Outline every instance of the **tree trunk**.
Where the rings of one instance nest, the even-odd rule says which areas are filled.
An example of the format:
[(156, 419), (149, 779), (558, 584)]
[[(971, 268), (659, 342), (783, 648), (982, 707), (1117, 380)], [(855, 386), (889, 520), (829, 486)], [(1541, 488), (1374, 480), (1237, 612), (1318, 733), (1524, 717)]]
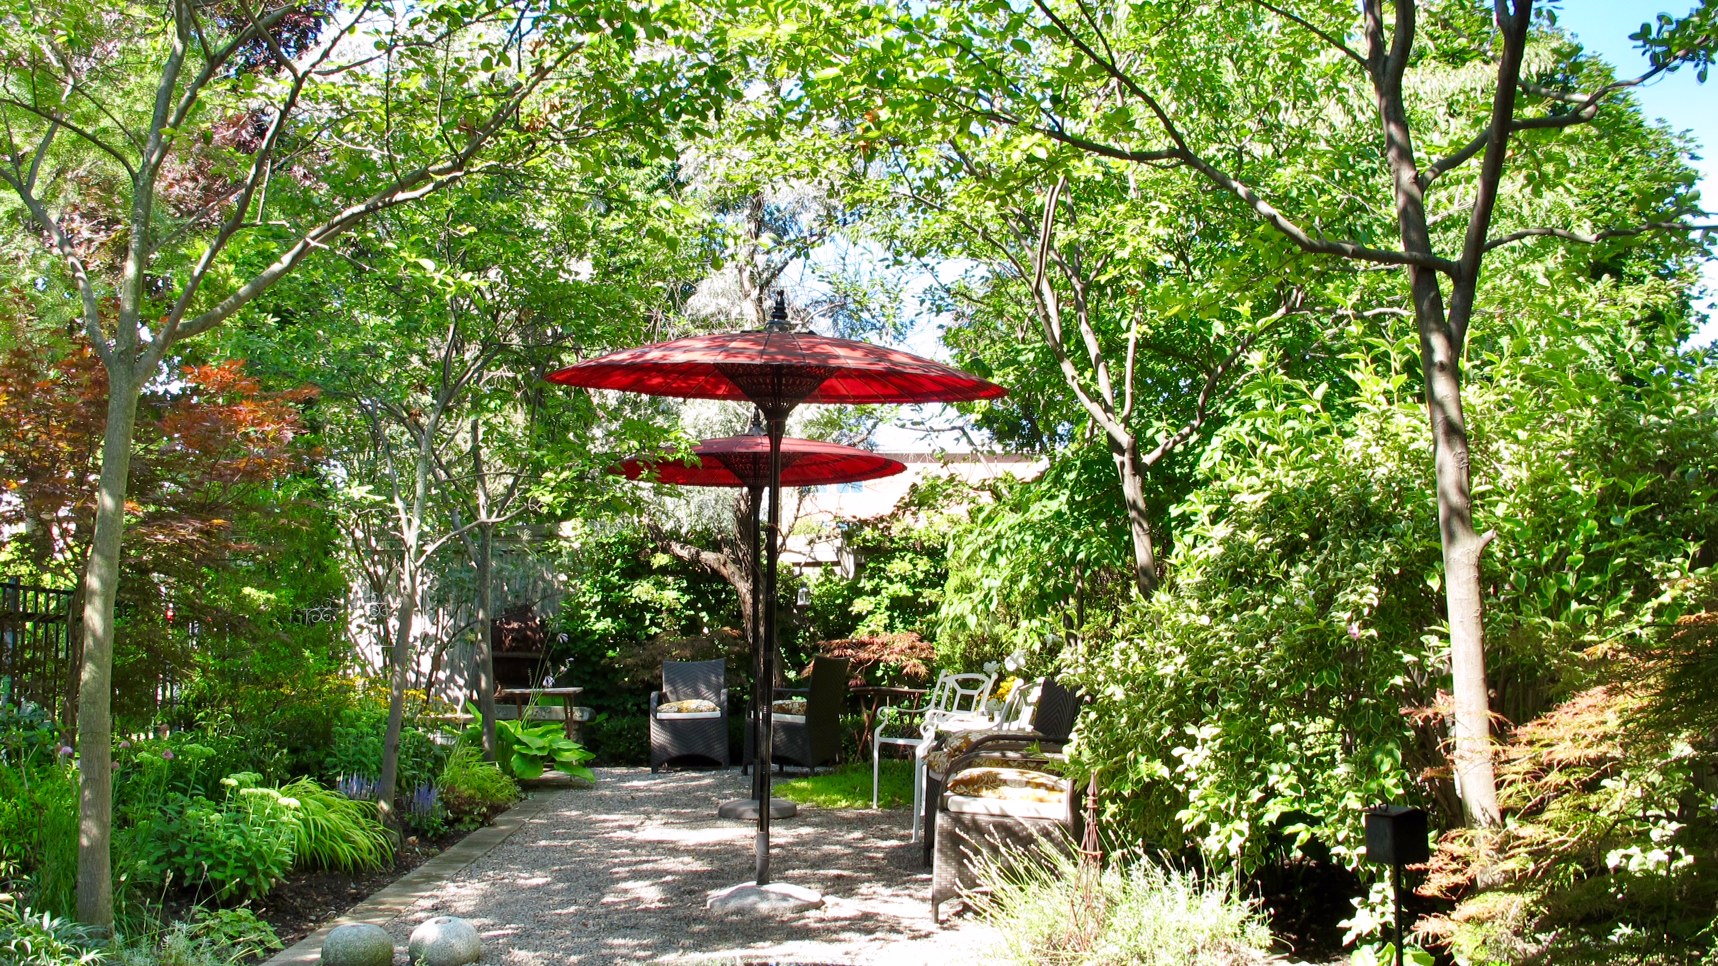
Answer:
[(1125, 446), (1109, 436), (1109, 446), (1118, 474), (1127, 515), (1132, 544), (1136, 587), (1141, 599), (1150, 599), (1158, 587), (1155, 552), (1151, 531), (1149, 511), (1143, 491), (1145, 474), (1139, 463), (1137, 442), (1130, 437)]
[(103, 455), (92, 544), (83, 577), (83, 644), (78, 695), (79, 705), (77, 718), (80, 784), (80, 834), (77, 869), (77, 916), (79, 921), (106, 933), (113, 925), (111, 858), (112, 803), (112, 728), (111, 713), (114, 625), (132, 441), (141, 380), (130, 372), (109, 372), (108, 418), (104, 429)]
[[(1454, 769), (1467, 820), (1476, 827), (1491, 827), (1500, 823), (1490, 745), (1489, 701), (1485, 681), (1483, 627), (1479, 578), (1479, 556), (1485, 542), (1474, 533), (1468, 443), (1461, 399), (1461, 338), (1445, 309), (1438, 271), (1422, 265), (1408, 268), (1421, 353), (1425, 393), (1434, 446), (1435, 480), (1445, 572), (1446, 615), (1450, 633), (1454, 737)], [(1373, 79), (1404, 252), (1433, 255), (1418, 164), (1404, 102), (1402, 81), (1415, 30), (1415, 4), (1401, 1), (1398, 5), (1393, 45), (1384, 43), (1382, 9), (1369, 3), (1365, 9), (1371, 41), (1367, 68)], [(1455, 277), (1457, 304), (1471, 295), (1477, 271), (1477, 257), (1468, 275)], [(1519, 51), (1505, 44), (1503, 74), (1519, 70)], [(1467, 246), (1483, 243), (1483, 224), (1476, 243), (1471, 225)], [(1515, 78), (1508, 75), (1499, 82), (1512, 94)], [(1489, 150), (1496, 152), (1504, 146), (1500, 139)]]
[(413, 631), (420, 588), (420, 561), (422, 525), (428, 499), (431, 460), (436, 422), (433, 418), (417, 435), (412, 501), (402, 520), (401, 599), (395, 626), (388, 721), (384, 737), (383, 758), (377, 788), (378, 815), (383, 821), (398, 826), (395, 806), (400, 736), (403, 729), (405, 692), (409, 688)]
[[(399, 747), (403, 724), (405, 693), (409, 686), (410, 656), (412, 627), (415, 622), (418, 578), (415, 563), (408, 560), (401, 577), (401, 598), (396, 618), (391, 658), (391, 677), (389, 711), (385, 734), (381, 768), (376, 790), (379, 818), (386, 824), (397, 827), (398, 822), (394, 807), (398, 770)], [(410, 548), (407, 556), (415, 555), (415, 548)]]
[(477, 622), (479, 630), (476, 657), (478, 708), (482, 721), (483, 759), (492, 762), (496, 760), (497, 748), (495, 717), (495, 682), (492, 641), (494, 610), (492, 579), (493, 549), (493, 523), (479, 524), (476, 573), (478, 585), (478, 607)]
[(1426, 397), (1434, 444), (1435, 475), (1444, 567), (1453, 700), (1454, 772), (1467, 820), (1473, 826), (1484, 828), (1500, 824), (1491, 744), (1489, 692), (1486, 680), (1479, 558), (1487, 539), (1476, 534), (1473, 526), (1468, 437), (1465, 430), (1458, 360), (1453, 357), (1454, 341), (1446, 326), (1421, 326), (1421, 343), (1426, 382)]

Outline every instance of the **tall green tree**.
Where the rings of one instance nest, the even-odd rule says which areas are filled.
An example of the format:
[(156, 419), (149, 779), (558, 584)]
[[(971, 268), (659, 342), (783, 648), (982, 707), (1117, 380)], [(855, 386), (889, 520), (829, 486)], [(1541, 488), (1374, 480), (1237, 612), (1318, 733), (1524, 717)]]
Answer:
[[(611, 118), (646, 115), (666, 124), (705, 103), (678, 88), (685, 62), (671, 42), (677, 7), (638, 8), (624, 3), (539, 7), (528, 0), (339, 8), (315, 4), (211, 7), (175, 0), (164, 11), (138, 6), (111, 8), (69, 2), (9, 3), (0, 11), (0, 46), (10, 53), (0, 68), (0, 181), (59, 258), (64, 275), (55, 281), (80, 305), (81, 321), (108, 374), (108, 405), (94, 534), (83, 584), (85, 644), (80, 679), (81, 817), (78, 918), (102, 928), (112, 921), (110, 715), (113, 624), (137, 398), (173, 345), (222, 325), (332, 241), (375, 214), (419, 200), (477, 169), (530, 152), (531, 130), (549, 131), (569, 105)], [(707, 63), (693, 67), (701, 79), (724, 80), (722, 70)], [(654, 47), (649, 57), (632, 56), (645, 43)]]
[[(1462, 365), (1484, 269), (1512, 246), (1574, 243), (1606, 247), (1656, 231), (1682, 236), (1704, 227), (1689, 182), (1648, 172), (1651, 161), (1619, 152), (1638, 122), (1623, 96), (1629, 88), (1700, 53), (1698, 46), (1663, 50), (1660, 62), (1641, 78), (1618, 80), (1535, 14), (1533, 0), (1418, 2), (1407, 0), (1253, 2), (1204, 6), (1144, 1), (1111, 7), (1080, 0), (1032, 0), (1028, 3), (931, 4), (909, 12), (878, 6), (858, 29), (850, 16), (816, 22), (821, 30), (841, 32), (840, 45), (817, 48), (808, 70), (808, 100), (852, 104), (848, 90), (861, 83), (873, 103), (849, 120), (862, 143), (885, 144), (924, 120), (952, 113), (978, 124), (1004, 124), (1039, 138), (1025, 150), (1048, 158), (1053, 145), (1134, 168), (1178, 170), (1304, 253), (1399, 279), (1419, 334), (1420, 369), (1432, 438), (1453, 696), (1454, 760), (1470, 822), (1490, 827), (1499, 821), (1491, 759), (1480, 560), (1492, 536), (1474, 528), (1468, 423), (1462, 407)], [(1562, 154), (1573, 143), (1605, 159), (1610, 178), (1593, 181)], [(1638, 190), (1616, 193), (1619, 176)]]

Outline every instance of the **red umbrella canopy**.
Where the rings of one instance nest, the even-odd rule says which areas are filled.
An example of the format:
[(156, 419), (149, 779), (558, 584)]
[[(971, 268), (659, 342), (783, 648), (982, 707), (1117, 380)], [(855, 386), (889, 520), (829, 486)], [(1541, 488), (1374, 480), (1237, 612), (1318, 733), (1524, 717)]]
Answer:
[(801, 403), (844, 404), (892, 404), (970, 401), (1005, 396), (1005, 388), (914, 354), (857, 341), (788, 331), (785, 306), (779, 299), (770, 325), (766, 330), (689, 337), (611, 353), (552, 373), (547, 379), (564, 385), (629, 391), (653, 395), (750, 401), (775, 416)]
[[(702, 441), (694, 450), (697, 462), (684, 462), (670, 458), (625, 460), (610, 471), (633, 478), (679, 485), (762, 488), (770, 484), (769, 438), (763, 435), (744, 435)], [(872, 452), (838, 444), (785, 436), (781, 440), (782, 486), (810, 486), (877, 479), (904, 472), (905, 464)]]

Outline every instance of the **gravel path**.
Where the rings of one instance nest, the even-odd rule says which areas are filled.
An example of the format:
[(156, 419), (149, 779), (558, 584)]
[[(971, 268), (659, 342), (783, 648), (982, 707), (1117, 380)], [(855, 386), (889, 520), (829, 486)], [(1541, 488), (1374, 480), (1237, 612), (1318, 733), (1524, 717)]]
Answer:
[(645, 769), (598, 769), (596, 788), (556, 790), (543, 812), (499, 846), (446, 883), (445, 888), (387, 925), (402, 948), (413, 926), (435, 915), (469, 918), (484, 936), (485, 963), (530, 966), (570, 963), (655, 962), (698, 963), (958, 964), (982, 962), (995, 932), (946, 906), (940, 930), (929, 918), (929, 871), (922, 870), (906, 810), (827, 810), (803, 807), (798, 817), (772, 823), (772, 879), (823, 892), (824, 909), (779, 919), (717, 914), (704, 908), (709, 892), (752, 880), (754, 825), (715, 818), (718, 802), (746, 795), (749, 781), (733, 770), (651, 773)]

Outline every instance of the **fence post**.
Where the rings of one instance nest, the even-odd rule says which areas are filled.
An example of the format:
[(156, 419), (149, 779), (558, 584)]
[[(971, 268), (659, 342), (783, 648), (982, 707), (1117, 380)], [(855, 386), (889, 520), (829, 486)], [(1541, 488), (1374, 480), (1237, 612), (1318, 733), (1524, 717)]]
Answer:
[(13, 626), (14, 616), (19, 609), (20, 580), (15, 576), (8, 579), (0, 592), (0, 669), (4, 669), (0, 676), (0, 708), (12, 704), (14, 693), (14, 656), (17, 645), (17, 632)]

